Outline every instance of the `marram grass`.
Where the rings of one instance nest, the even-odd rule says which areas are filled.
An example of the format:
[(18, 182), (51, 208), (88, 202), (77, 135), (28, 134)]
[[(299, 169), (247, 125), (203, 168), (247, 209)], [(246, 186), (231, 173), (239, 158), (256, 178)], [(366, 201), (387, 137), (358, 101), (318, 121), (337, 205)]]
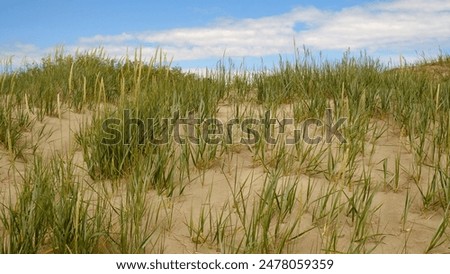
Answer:
[[(273, 68), (247, 70), (244, 64), (237, 69), (223, 60), (205, 75), (201, 76), (172, 67), (160, 50), (146, 61), (138, 50), (133, 58), (111, 59), (101, 49), (70, 55), (59, 49), (36, 64), (13, 70), (10, 61), (6, 61), (0, 71), (0, 173), (3, 179), (0, 202), (0, 253), (152, 253), (175, 252), (272, 253), (319, 253), (446, 252), (449, 245), (448, 214), (450, 199), (450, 99), (449, 56), (443, 56), (394, 69), (364, 54), (353, 55), (348, 52), (339, 61), (316, 60), (309, 51), (297, 51), (293, 61), (280, 60)], [(49, 121), (57, 121), (61, 128), (68, 115), (79, 115), (87, 118), (74, 129), (69, 126), (73, 138), (66, 149), (58, 149), (52, 135), (57, 129)], [(331, 138), (317, 144), (305, 143), (305, 129), (313, 137), (326, 134), (339, 117), (347, 118), (340, 129), (346, 142)], [(279, 132), (282, 119), (290, 117), (296, 122), (289, 126), (299, 131), (286, 131), (274, 136), (276, 145), (261, 137), (253, 142), (238, 142)], [(414, 221), (431, 218), (431, 231), (420, 235), (415, 232)], [(270, 117), (276, 121), (273, 125), (259, 124), (241, 128), (239, 123), (249, 119), (260, 121)], [(207, 143), (201, 136), (222, 133), (215, 143)], [(110, 132), (122, 137), (112, 143), (104, 142)], [(284, 142), (291, 137), (298, 137), (293, 145)], [(397, 200), (398, 210), (386, 208)], [(304, 124), (308, 119), (316, 119), (313, 125)], [(413, 237), (423, 237), (421, 246)], [(326, 120), (331, 110), (334, 120)], [(217, 121), (224, 123), (220, 133)], [(41, 144), (53, 139), (47, 148)], [(204, 121), (215, 121), (204, 128)], [(174, 242), (179, 244), (178, 249), (173, 249)], [(227, 120), (234, 121), (228, 128)]]

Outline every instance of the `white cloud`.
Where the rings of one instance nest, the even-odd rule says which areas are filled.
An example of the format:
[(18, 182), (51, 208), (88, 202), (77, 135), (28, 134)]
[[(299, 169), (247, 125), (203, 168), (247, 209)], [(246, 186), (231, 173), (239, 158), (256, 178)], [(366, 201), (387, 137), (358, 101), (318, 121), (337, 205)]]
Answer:
[(373, 51), (390, 49), (395, 51), (408, 48), (413, 50), (421, 48), (425, 45), (433, 46), (447, 45), (450, 40), (450, 5), (444, 1), (436, 0), (429, 1), (419, 0), (408, 1), (400, 0), (392, 2), (368, 5), (346, 9), (338, 12), (334, 12), (331, 18), (319, 26), (299, 33), (298, 39), (306, 44), (319, 49), (343, 49), (349, 47), (353, 49), (369, 49)]
[[(450, 2), (446, 0), (397, 0), (385, 2), (378, 2), (343, 9), (338, 11), (320, 10), (314, 7), (298, 7), (287, 13), (267, 17), (242, 19), (220, 19), (208, 26), (193, 28), (181, 28), (157, 31), (123, 33), (116, 35), (98, 35), (91, 37), (82, 37), (77, 44), (68, 46), (69, 49), (87, 49), (102, 46), (110, 56), (121, 57), (138, 47), (143, 47), (144, 53), (152, 55), (157, 47), (161, 47), (178, 61), (214, 58), (218, 59), (225, 54), (232, 57), (250, 56), (257, 57), (279, 54), (293, 53), (294, 39), (297, 45), (303, 45), (314, 50), (344, 50), (351, 48), (354, 52), (363, 49), (373, 53), (389, 51), (393, 54), (424, 49), (436, 49), (450, 44)], [(15, 52), (35, 56), (33, 48), (16, 47)], [(35, 49), (36, 53), (44, 50)]]
[(83, 37), (78, 40), (82, 44), (104, 43), (120, 43), (128, 41), (134, 39), (134, 36), (130, 34), (126, 33), (121, 33), (123, 34), (115, 35), (96, 35), (92, 37)]
[(40, 48), (32, 44), (17, 43), (9, 46), (4, 46), (0, 45), (0, 60), (2, 61), (0, 64), (8, 64), (10, 59), (12, 61), (12, 65), (19, 66), (29, 64), (35, 62), (39, 62), (44, 55), (45, 55), (47, 51)]

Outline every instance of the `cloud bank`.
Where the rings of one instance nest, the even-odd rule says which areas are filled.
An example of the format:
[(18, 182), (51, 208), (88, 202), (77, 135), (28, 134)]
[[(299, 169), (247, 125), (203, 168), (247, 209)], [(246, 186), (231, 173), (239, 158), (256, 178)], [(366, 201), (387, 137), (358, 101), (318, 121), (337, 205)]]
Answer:
[[(303, 45), (314, 51), (344, 51), (349, 48), (353, 51), (365, 50), (375, 54), (392, 54), (396, 55), (417, 50), (435, 50), (440, 47), (445, 50), (450, 44), (450, 0), (396, 0), (387, 2), (378, 2), (337, 10), (321, 10), (315, 7), (298, 7), (286, 13), (262, 18), (232, 19), (219, 19), (207, 26), (194, 28), (182, 28), (142, 32), (131, 32), (114, 35), (98, 35), (91, 37), (81, 37), (75, 45), (65, 45), (69, 51), (86, 50), (102, 46), (110, 56), (120, 57), (140, 46), (145, 54), (153, 54), (156, 48), (160, 47), (170, 56), (179, 61), (186, 61), (212, 58), (218, 59), (224, 55), (232, 57), (262, 57), (272, 55), (293, 53), (295, 40), (297, 46)], [(12, 49), (2, 50), (3, 56), (12, 55), (23, 58), (25, 55), (32, 59), (53, 49), (41, 49), (31, 45), (19, 44)]]

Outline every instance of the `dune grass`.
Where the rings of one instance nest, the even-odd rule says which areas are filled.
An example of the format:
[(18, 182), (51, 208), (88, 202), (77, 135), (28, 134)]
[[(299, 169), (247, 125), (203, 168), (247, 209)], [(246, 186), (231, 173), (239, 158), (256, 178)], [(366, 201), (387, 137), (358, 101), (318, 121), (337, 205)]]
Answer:
[[(294, 252), (361, 253), (379, 252), (392, 233), (385, 232), (381, 222), (383, 205), (377, 197), (381, 195), (398, 195), (402, 200), (397, 233), (408, 233), (412, 214), (432, 212), (441, 219), (421, 252), (442, 252), (442, 247), (450, 243), (448, 231), (448, 212), (450, 197), (450, 96), (449, 57), (444, 55), (400, 68), (392, 68), (364, 54), (354, 55), (347, 53), (339, 61), (315, 60), (310, 51), (296, 52), (294, 62), (281, 59), (274, 68), (249, 71), (244, 66), (236, 69), (221, 62), (202, 76), (173, 68), (160, 50), (146, 61), (138, 49), (133, 58), (111, 59), (101, 49), (70, 55), (60, 49), (37, 64), (12, 71), (6, 61), (0, 77), (0, 145), (11, 166), (5, 172), (17, 174), (9, 177), (8, 190), (3, 192), (0, 207), (0, 253), (162, 253), (167, 249), (166, 241), (175, 239), (178, 232), (192, 252), (208, 250), (226, 253), (285, 253)], [(62, 119), (67, 111), (90, 117), (80, 127), (68, 152), (55, 152), (48, 156), (39, 155), (39, 142), (29, 144), (28, 137), (37, 123), (44, 123), (50, 118)], [(212, 175), (225, 179), (219, 183), (227, 185), (221, 204), (212, 199), (214, 187), (181, 221), (174, 217), (187, 208), (176, 209), (176, 205), (189, 197), (186, 193), (196, 187), (201, 189), (220, 182), (209, 182)], [(346, 119), (340, 130), (346, 141), (341, 141), (329, 132), (340, 116)], [(258, 123), (242, 129), (238, 123), (250, 118), (260, 121), (276, 120), (273, 125)], [(302, 138), (307, 126), (311, 136), (322, 136), (322, 143), (308, 144)], [(292, 131), (280, 132), (282, 118), (293, 118)], [(256, 142), (235, 142), (274, 134), (276, 145), (263, 138), (257, 138)], [(228, 125), (219, 110), (229, 107), (228, 118), (237, 123)], [(324, 122), (304, 126), (308, 118)], [(252, 167), (248, 174), (241, 173), (243, 165)], [(384, 143), (392, 143), (393, 148), (383, 152)], [(83, 157), (81, 163), (74, 160), (77, 153)], [(397, 252), (406, 252), (407, 241)], [(24, 169), (17, 168), (15, 162), (23, 162)], [(295, 143), (285, 143), (290, 137)]]

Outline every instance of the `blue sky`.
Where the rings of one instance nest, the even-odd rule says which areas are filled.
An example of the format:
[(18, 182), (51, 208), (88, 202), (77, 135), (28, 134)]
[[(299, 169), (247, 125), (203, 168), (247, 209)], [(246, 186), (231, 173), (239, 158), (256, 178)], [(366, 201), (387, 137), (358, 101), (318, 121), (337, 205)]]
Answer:
[(212, 66), (225, 54), (229, 57), (257, 62), (262, 58), (270, 61), (279, 55), (288, 56), (293, 53), (293, 40), (300, 47), (304, 46), (316, 53), (321, 52), (326, 56), (336, 57), (349, 48), (354, 52), (365, 50), (370, 55), (386, 61), (390, 59), (398, 60), (399, 54), (412, 61), (420, 56), (417, 52), (432, 56), (440, 49), (448, 54), (450, 47), (450, 1), (446, 0), (334, 1), (271, 1), (267, 0), (253, 1), (237, 0), (221, 1), (85, 1), (37, 1), (1, 1), (0, 18), (0, 58), (12, 57), (15, 63), (39, 61), (45, 55), (54, 51), (55, 47), (62, 45), (68, 53), (96, 48), (102, 46), (111, 57), (121, 57), (141, 46), (146, 57), (152, 55), (158, 46), (174, 59), (174, 64), (187, 68)]

